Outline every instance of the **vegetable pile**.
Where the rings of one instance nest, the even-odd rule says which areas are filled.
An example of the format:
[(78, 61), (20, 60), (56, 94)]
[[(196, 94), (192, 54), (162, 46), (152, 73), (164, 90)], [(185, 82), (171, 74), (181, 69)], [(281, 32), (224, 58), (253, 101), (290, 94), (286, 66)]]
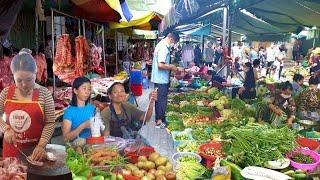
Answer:
[(172, 179), (176, 179), (176, 175), (173, 171), (173, 165), (169, 162), (168, 158), (161, 156), (159, 153), (155, 152), (149, 155), (149, 157), (143, 156), (139, 156), (138, 161), (136, 164), (127, 164), (126, 169), (123, 170), (122, 173), (128, 175), (132, 175), (140, 178), (144, 180), (151, 180), (160, 178), (165, 179), (171, 180)]
[(196, 142), (186, 142), (188, 143), (183, 143), (178, 145), (177, 147), (177, 151), (180, 152), (189, 152), (198, 153), (198, 151), (200, 144)]
[(185, 162), (198, 162), (198, 159), (196, 157), (192, 156), (183, 156), (179, 158), (178, 159), (179, 164), (180, 163)]
[(201, 176), (206, 172), (206, 168), (199, 163), (197, 162), (182, 162), (178, 164), (177, 174), (177, 178), (183, 180), (193, 180)]
[(298, 163), (303, 164), (311, 164), (315, 161), (313, 159), (310, 155), (306, 155), (301, 153), (296, 153), (291, 157), (292, 159), (292, 160)]
[(286, 127), (275, 129), (271, 128), (270, 126), (253, 123), (250, 123), (245, 126), (234, 128), (226, 132), (226, 138), (228, 138), (232, 141), (228, 143), (224, 143), (224, 148), (226, 153), (232, 157), (231, 161), (243, 167), (250, 166), (262, 166), (266, 161), (270, 161), (279, 159), (284, 158), (284, 155), (290, 152), (297, 146), (295, 142), (296, 137), (296, 133), (292, 130)]

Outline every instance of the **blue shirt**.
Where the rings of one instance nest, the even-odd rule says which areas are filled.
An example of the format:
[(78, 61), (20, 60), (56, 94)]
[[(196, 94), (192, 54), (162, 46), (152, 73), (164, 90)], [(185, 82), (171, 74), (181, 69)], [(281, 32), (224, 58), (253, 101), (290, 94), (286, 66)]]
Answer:
[[(88, 120), (90, 120), (95, 115), (96, 107), (90, 104), (85, 105), (87, 106), (78, 107), (74, 106), (70, 106), (64, 111), (64, 115), (63, 119), (71, 122), (71, 129), (72, 131), (79, 127), (80, 125)], [(79, 137), (84, 138), (92, 137), (91, 136), (91, 132), (90, 128), (87, 128), (83, 130), (82, 131), (79, 135)]]
[(168, 84), (169, 82), (170, 71), (169, 70), (165, 70), (159, 69), (158, 64), (159, 63), (170, 64), (170, 53), (168, 44), (166, 43), (164, 39), (157, 44), (157, 45), (155, 49), (154, 54), (153, 60), (152, 67), (151, 81), (154, 83), (161, 84)]
[(256, 51), (252, 50), (251, 52), (250, 50), (250, 60), (254, 60), (258, 59), (258, 53)]

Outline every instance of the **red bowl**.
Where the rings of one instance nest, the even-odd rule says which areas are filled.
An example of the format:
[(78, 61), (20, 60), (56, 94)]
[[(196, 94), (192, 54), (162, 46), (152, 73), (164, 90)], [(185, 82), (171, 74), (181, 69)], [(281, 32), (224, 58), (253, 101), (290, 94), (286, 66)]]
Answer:
[(148, 158), (150, 154), (151, 154), (156, 151), (155, 150), (153, 147), (146, 146), (142, 146), (144, 147), (141, 147), (140, 151), (138, 153), (136, 148), (130, 148), (128, 147), (124, 149), (124, 152), (127, 157), (128, 157), (130, 162), (135, 164), (136, 162), (137, 164), (139, 156), (146, 156)]
[(307, 147), (311, 150), (316, 150), (320, 145), (320, 143), (316, 140), (303, 137), (298, 137), (296, 140), (297, 143), (302, 147)]
[(104, 136), (99, 136), (101, 137), (90, 137), (86, 139), (86, 143), (89, 144), (97, 144), (104, 143), (105, 138), (104, 140), (105, 137)]
[(206, 152), (204, 151), (210, 148), (215, 148), (213, 149), (220, 150), (221, 152), (222, 148), (222, 147), (220, 143), (209, 143), (207, 144), (202, 144), (199, 148), (199, 154), (204, 160), (207, 168), (211, 169), (212, 168), (217, 157), (215, 156), (211, 156), (207, 155), (203, 152)]

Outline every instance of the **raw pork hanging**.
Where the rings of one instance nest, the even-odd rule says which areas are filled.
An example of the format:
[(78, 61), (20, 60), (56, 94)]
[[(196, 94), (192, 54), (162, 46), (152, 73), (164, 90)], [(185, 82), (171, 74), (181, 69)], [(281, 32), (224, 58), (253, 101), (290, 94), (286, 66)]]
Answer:
[(73, 57), (71, 52), (72, 52), (71, 46), (70, 39), (68, 34), (63, 34), (63, 35), (59, 37), (56, 48), (56, 54), (54, 60), (54, 66), (53, 70), (55, 74), (55, 75), (59, 76), (57, 77), (64, 82), (71, 84), (76, 77), (83, 76), (90, 70), (89, 59), (90, 58), (89, 53), (89, 46), (86, 39), (82, 36), (79, 36), (75, 38), (75, 47), (76, 57)]
[(101, 54), (102, 52), (102, 48), (100, 47), (95, 46), (97, 45), (91, 44), (92, 45), (91, 50), (91, 59), (93, 67), (93, 68), (97, 68), (99, 67), (102, 60)]
[(75, 68), (75, 72), (77, 76), (82, 76), (86, 74), (89, 70), (89, 66), (90, 66), (88, 62), (89, 58), (89, 46), (86, 39), (82, 36), (77, 36), (75, 40), (76, 48), (76, 57)]

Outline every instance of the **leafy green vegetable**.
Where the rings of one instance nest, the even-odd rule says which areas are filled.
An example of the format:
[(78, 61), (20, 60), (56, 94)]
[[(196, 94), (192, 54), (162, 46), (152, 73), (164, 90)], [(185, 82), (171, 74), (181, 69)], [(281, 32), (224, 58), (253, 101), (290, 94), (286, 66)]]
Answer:
[(193, 139), (197, 140), (198, 141), (203, 141), (201, 142), (209, 141), (211, 137), (210, 134), (206, 133), (204, 130), (204, 128), (200, 128), (192, 130), (192, 135)]
[(297, 153), (292, 156), (292, 160), (298, 163), (305, 164), (312, 164), (314, 162), (313, 158), (309, 155), (305, 155), (301, 153)]
[(245, 126), (234, 128), (226, 132), (226, 137), (232, 140), (230, 143), (225, 143), (224, 148), (228, 155), (232, 157), (231, 160), (235, 163), (243, 167), (251, 165), (258, 166), (262, 166), (266, 161), (270, 161), (280, 159), (285, 157), (283, 156), (291, 151), (297, 146), (295, 142), (296, 136), (296, 132), (286, 127), (278, 129), (271, 128), (270, 126), (253, 123), (250, 123)]
[(168, 129), (171, 131), (182, 131), (186, 128), (185, 127), (182, 121), (178, 121), (180, 122), (169, 122)]
[(90, 174), (91, 173), (91, 169), (87, 160), (87, 159), (84, 158), (84, 156), (76, 152), (72, 147), (68, 147), (66, 151), (67, 151), (66, 163), (70, 171), (76, 176), (81, 176), (88, 177)]
[(177, 147), (177, 151), (180, 152), (189, 152), (198, 153), (198, 151), (200, 144), (196, 142), (191, 141), (193, 142), (182, 143), (184, 144), (179, 144)]
[(182, 162), (180, 163), (179, 163), (177, 171), (177, 178), (183, 180), (193, 180), (197, 178), (197, 177), (201, 177), (206, 171), (206, 168), (199, 163), (197, 161), (196, 163), (192, 162)]
[(187, 135), (185, 134), (179, 134), (175, 136), (175, 140), (180, 141), (184, 141), (189, 139)]
[(178, 161), (179, 163), (184, 162), (198, 162), (198, 159), (196, 157), (192, 156), (183, 156), (179, 158), (178, 157)]

